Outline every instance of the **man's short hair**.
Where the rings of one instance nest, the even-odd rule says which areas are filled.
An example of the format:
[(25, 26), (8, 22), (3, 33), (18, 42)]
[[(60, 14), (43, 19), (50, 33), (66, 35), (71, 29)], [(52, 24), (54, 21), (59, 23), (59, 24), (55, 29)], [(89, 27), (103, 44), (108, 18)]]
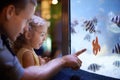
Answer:
[(17, 15), (19, 10), (20, 11), (24, 9), (28, 3), (31, 3), (36, 6), (37, 5), (37, 1), (35, 0), (0, 0), (0, 14), (2, 12), (4, 8), (10, 5), (14, 5), (16, 9), (16, 10)]

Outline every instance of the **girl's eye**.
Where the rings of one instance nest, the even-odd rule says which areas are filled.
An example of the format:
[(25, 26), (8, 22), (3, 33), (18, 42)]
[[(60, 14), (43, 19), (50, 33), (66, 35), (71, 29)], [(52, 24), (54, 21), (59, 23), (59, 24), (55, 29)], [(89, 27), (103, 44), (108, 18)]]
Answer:
[(41, 33), (40, 36), (43, 37), (45, 36), (45, 33)]

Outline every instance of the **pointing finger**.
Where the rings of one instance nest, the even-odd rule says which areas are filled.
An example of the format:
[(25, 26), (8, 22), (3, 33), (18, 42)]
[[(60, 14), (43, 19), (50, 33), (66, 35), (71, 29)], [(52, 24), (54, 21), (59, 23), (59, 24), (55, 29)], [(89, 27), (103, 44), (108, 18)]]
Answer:
[(87, 50), (88, 49), (83, 49), (79, 51), (72, 55), (78, 56)]

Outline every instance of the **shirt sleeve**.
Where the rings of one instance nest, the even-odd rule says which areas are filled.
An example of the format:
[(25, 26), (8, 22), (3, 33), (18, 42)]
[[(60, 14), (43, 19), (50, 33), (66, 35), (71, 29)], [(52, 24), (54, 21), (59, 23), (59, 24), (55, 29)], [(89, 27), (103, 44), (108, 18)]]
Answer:
[[(10, 78), (10, 80), (20, 80), (22, 77), (24, 73), (24, 70), (20, 64), (17, 58), (15, 57), (13, 61), (14, 62), (7, 63), (8, 68), (7, 66), (6, 69), (7, 70), (5, 74), (9, 77), (7, 78)], [(12, 64), (11, 65), (11, 63), (12, 63)]]
[(24, 73), (24, 69), (23, 68), (19, 62), (16, 56), (13, 56), (10, 51), (5, 47), (7, 46), (2, 46), (2, 48), (0, 48), (0, 76), (6, 77), (8, 80), (20, 80)]

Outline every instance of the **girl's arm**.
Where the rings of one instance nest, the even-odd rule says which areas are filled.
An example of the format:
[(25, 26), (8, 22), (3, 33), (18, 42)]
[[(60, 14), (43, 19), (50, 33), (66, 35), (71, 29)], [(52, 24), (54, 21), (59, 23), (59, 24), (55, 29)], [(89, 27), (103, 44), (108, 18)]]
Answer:
[(30, 66), (34, 66), (34, 61), (33, 54), (29, 51), (25, 51), (27, 52), (24, 52), (22, 59), (22, 61), (23, 65), (21, 65), (25, 68), (29, 67)]

